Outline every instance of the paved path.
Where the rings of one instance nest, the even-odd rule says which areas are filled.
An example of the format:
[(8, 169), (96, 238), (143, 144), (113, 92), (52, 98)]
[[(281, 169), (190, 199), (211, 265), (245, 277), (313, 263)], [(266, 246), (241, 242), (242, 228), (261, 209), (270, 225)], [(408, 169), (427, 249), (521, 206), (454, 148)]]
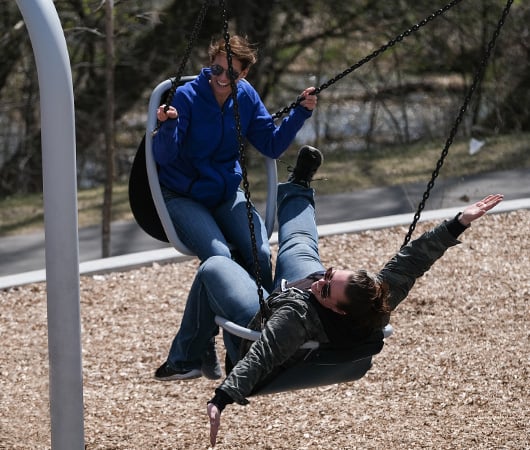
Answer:
[[(426, 187), (426, 182), (403, 186), (378, 188), (334, 195), (316, 195), (318, 227), (327, 225), (329, 231), (331, 225), (373, 218), (380, 218), (406, 214), (399, 220), (404, 224), (410, 223)], [(530, 169), (511, 170), (447, 180), (437, 180), (422, 216), (429, 211), (463, 206), (490, 193), (505, 193), (505, 201), (524, 199), (530, 199)], [(45, 250), (44, 232), (39, 232), (0, 239), (0, 288), (10, 276), (31, 271), (43, 271)], [(135, 222), (114, 222), (112, 226), (111, 242), (113, 255), (130, 261), (132, 266), (137, 259), (137, 254), (144, 253), (138, 264), (148, 258), (156, 259), (161, 251), (177, 253), (166, 244), (153, 239), (140, 229)], [(99, 259), (101, 254), (101, 231), (99, 226), (79, 229), (79, 258), (89, 272), (88, 267), (110, 267), (116, 258)], [(313, 184), (318, 192), (318, 181)], [(524, 202), (516, 205), (526, 207)]]

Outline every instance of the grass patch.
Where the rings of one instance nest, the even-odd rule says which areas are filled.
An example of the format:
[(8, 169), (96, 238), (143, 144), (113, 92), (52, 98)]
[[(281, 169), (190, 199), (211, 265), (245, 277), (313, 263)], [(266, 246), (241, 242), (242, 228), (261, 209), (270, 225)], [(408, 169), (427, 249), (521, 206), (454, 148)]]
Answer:
[[(324, 163), (316, 177), (324, 180), (313, 184), (320, 194), (329, 194), (354, 191), (381, 186), (398, 185), (423, 181), (427, 186), (445, 143), (423, 143), (376, 148), (369, 151), (351, 152), (336, 150), (327, 153), (325, 144), (321, 146), (325, 159)], [(469, 176), (492, 171), (513, 169), (530, 167), (530, 133), (490, 137), (485, 146), (476, 155), (469, 155), (468, 140), (455, 141), (452, 145), (439, 174), (440, 179)], [(0, 236), (19, 234), (43, 228), (44, 211), (42, 197), (38, 195), (15, 196), (0, 200)], [(81, 227), (101, 224), (101, 212), (103, 201), (103, 187), (78, 191), (78, 220)], [(262, 160), (254, 151), (250, 151), (248, 156), (249, 164), (248, 176), (253, 200), (257, 202), (264, 201), (266, 193), (266, 175)], [(127, 183), (116, 183), (113, 192), (113, 220), (134, 220), (129, 208)], [(278, 179), (283, 182), (288, 176), (288, 165), (295, 165), (297, 149), (293, 147), (286, 152), (278, 164)]]

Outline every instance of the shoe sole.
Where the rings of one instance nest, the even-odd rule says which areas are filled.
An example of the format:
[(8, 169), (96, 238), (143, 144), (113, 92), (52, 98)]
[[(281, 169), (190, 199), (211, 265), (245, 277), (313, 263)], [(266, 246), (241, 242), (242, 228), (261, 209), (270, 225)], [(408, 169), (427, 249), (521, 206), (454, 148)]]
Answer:
[(184, 374), (175, 374), (170, 376), (164, 377), (157, 377), (155, 374), (154, 378), (159, 381), (164, 381), (185, 380), (198, 378), (202, 376), (202, 371), (198, 369), (194, 369)]
[(208, 379), (213, 380), (217, 380), (221, 378), (222, 378), (222, 374), (214, 374), (203, 370), (202, 373), (203, 376)]

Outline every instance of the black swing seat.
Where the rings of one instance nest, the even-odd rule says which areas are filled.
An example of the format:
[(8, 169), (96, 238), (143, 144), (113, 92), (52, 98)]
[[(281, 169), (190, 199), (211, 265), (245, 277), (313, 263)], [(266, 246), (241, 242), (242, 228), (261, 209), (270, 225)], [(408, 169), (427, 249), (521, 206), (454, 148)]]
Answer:
[[(307, 342), (298, 350), (305, 353), (302, 360), (297, 364), (283, 369), (264, 384), (257, 387), (251, 396), (255, 396), (316, 387), (354, 381), (363, 377), (372, 366), (372, 357), (382, 350), (384, 343), (384, 339), (390, 337), (393, 332), (392, 326), (388, 324), (370, 340), (352, 348), (344, 349), (327, 348), (314, 341)], [(259, 338), (260, 333), (240, 326), (219, 316), (216, 316), (216, 323), (226, 331), (242, 338), (254, 341)]]
[[(154, 159), (152, 151), (152, 133), (157, 124), (156, 110), (165, 100), (174, 80), (167, 79), (154, 88), (151, 94), (148, 108), (146, 132), (139, 146), (132, 165), (129, 181), (129, 201), (132, 213), (137, 223), (147, 234), (160, 241), (170, 243), (176, 250), (185, 255), (195, 255), (181, 241), (175, 230), (168, 212), (162, 194), (158, 174), (158, 167)], [(277, 181), (277, 168), (275, 159), (264, 157), (267, 176), (267, 200), (264, 218), (269, 239), (274, 229), (276, 211)], [(195, 75), (180, 78), (179, 85), (183, 84), (194, 79)]]

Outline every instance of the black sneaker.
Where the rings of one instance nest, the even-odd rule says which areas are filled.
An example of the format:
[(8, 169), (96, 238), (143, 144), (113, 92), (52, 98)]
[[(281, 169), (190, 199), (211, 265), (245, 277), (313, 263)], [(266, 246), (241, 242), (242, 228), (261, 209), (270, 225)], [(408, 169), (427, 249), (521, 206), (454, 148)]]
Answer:
[(218, 358), (215, 346), (215, 338), (211, 338), (209, 342), (208, 347), (202, 357), (202, 365), (201, 367), (202, 375), (209, 379), (214, 380), (220, 379), (222, 376), (222, 371), (219, 359)]
[(163, 364), (156, 370), (154, 378), (160, 381), (183, 380), (187, 379), (191, 379), (201, 377), (202, 373), (200, 369), (176, 369), (170, 366), (167, 361)]
[(305, 144), (304, 146), (299, 149), (296, 165), (292, 171), (291, 175), (289, 177), (288, 181), (302, 186), (308, 188), (309, 188), (314, 175), (322, 163), (323, 159), (322, 153), (318, 149)]

